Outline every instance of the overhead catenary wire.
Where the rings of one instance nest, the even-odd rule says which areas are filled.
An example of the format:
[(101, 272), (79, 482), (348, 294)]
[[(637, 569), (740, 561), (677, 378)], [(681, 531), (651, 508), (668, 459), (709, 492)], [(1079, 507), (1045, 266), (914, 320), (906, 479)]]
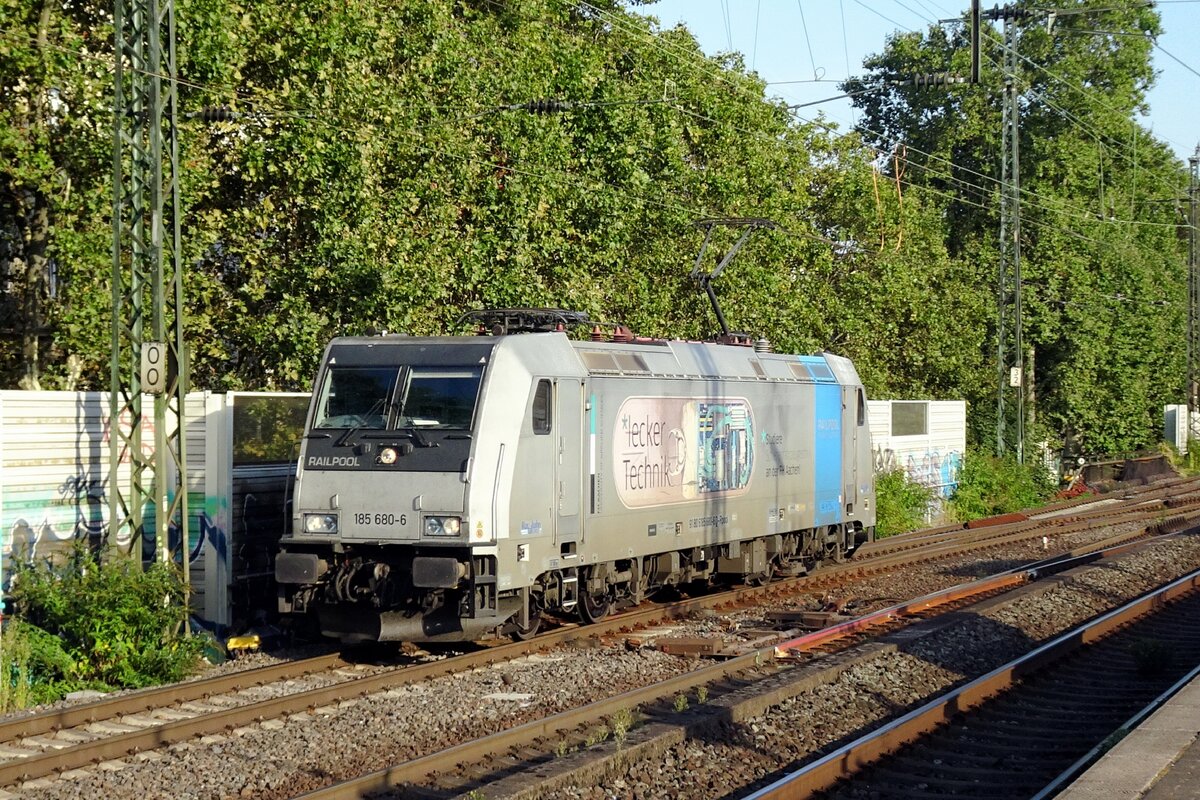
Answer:
[(820, 76), (815, 60), (815, 54), (811, 42), (801, 0), (797, 0), (797, 5), (806, 42), (812, 67), (814, 80), (818, 80)]
[(899, 28), (909, 30), (907, 27), (885, 15), (861, 0), (854, 0), (855, 3), (879, 17)]
[[(1054, 78), (1061, 81), (1069, 87), (1086, 94), (1086, 90), (1082, 87), (1077, 85), (1073, 85), (1068, 81), (1056, 75), (1047, 68), (1038, 65), (1026, 56), (1018, 52), (1015, 55), (1022, 60), (1039, 69)], [(871, 8), (867, 6), (859, 0), (854, 1), (901, 29), (910, 33), (916, 33), (918, 32), (893, 20), (883, 15)], [(1080, 13), (1095, 13), (1107, 10), (1124, 10), (1116, 7), (1112, 7), (1105, 9), (1096, 9), (1090, 8), (1074, 10), (1068, 10), (1071, 14)], [(1089, 96), (1089, 99), (1096, 101), (1111, 111), (1118, 113), (1116, 109), (1108, 105), (1099, 96)], [(994, 43), (1003, 48), (1003, 43), (994, 39)], [(1200, 2), (1200, 0), (1180, 0), (1180, 2)], [(878, 135), (878, 133), (869, 129), (863, 128), (867, 132)], [(1111, 143), (1117, 143), (1110, 137), (1104, 137)], [(1142, 5), (1151, 6), (1155, 4), (1152, 2), (1148, 2)], [(1161, 179), (1156, 177), (1160, 185), (1164, 185)], [(1031, 9), (1036, 13), (1040, 9)], [(1072, 30), (1064, 28), (1059, 30)], [(1022, 189), (1022, 194), (1027, 190)], [(1178, 145), (1178, 142), (1171, 142)], [(992, 58), (994, 64), (996, 60)], [(841, 99), (839, 98), (829, 98), (832, 99)]]
[[(1014, 55), (1020, 60), (1055, 80), (1089, 100), (1118, 115), (1123, 116), (1122, 112), (1106, 102), (1098, 92), (1090, 92), (1083, 86), (1059, 75), (1048, 67), (1039, 64), (1018, 51)], [(1126, 143), (1105, 134), (1096, 134), (1115, 146), (1117, 154), (1128, 162), (1129, 158), (1122, 154)], [(1003, 51), (1004, 45), (998, 39), (993, 41)], [(992, 60), (1003, 70), (1003, 68), (995, 58), (989, 55)], [(1130, 120), (1131, 125), (1136, 126), (1136, 122)], [(1089, 132), (1094, 132), (1089, 125)], [(1170, 142), (1178, 146), (1178, 142)], [(1160, 185), (1164, 185), (1159, 178)]]
[[(222, 106), (214, 106), (196, 113), (195, 118), (209, 117), (215, 121), (233, 121), (256, 117), (270, 118), (275, 117), (303, 118), (310, 123), (326, 127), (333, 131), (344, 130), (342, 121), (290, 110), (271, 109), (268, 105), (258, 109), (251, 113), (239, 113)], [(687, 206), (661, 198), (651, 198), (631, 192), (625, 188), (594, 180), (583, 182), (576, 180), (576, 186), (589, 189), (604, 188), (644, 204), (678, 212), (694, 217), (713, 215), (713, 210), (706, 207)], [(555, 177), (547, 173), (523, 169), (510, 164), (469, 157), (405, 140), (414, 148), (431, 155), (469, 161), (478, 165), (504, 170), (513, 174), (550, 180)], [(220, 92), (218, 88), (192, 82), (178, 81), (182, 84), (201, 91)], [(423, 127), (433, 127), (462, 121), (471, 117), (461, 117), (435, 122)], [(527, 103), (503, 107), (507, 110), (523, 109), (531, 103), (541, 103), (544, 109), (547, 101), (531, 101)], [(624, 103), (576, 103), (576, 108), (592, 105), (611, 105)], [(56, 47), (63, 52), (79, 56), (78, 52), (70, 48)], [(636, 104), (663, 103), (663, 99), (650, 101), (629, 101)], [(376, 127), (383, 127), (377, 123), (366, 121), (362, 123)], [(389, 135), (399, 140), (399, 136), (393, 132)], [(111, 70), (111, 58), (105, 61)], [(0, 32), (0, 36), (8, 36), (8, 32)], [(144, 70), (139, 70), (145, 74), (154, 74)], [(493, 113), (496, 109), (489, 109), (488, 114)]]
[(1156, 37), (1141, 31), (1120, 31), (1072, 28), (1063, 28), (1064, 32), (1080, 34), (1111, 36), (1124, 36), (1142, 38), (1150, 40), (1154, 47), (1193, 74), (1200, 78), (1200, 72), (1178, 57), (1168, 51), (1157, 42)]
[[(582, 180), (570, 173), (559, 172), (555, 175), (479, 158), (445, 151), (423, 145), (415, 145), (419, 149), (433, 155), (458, 159), (519, 175), (557, 182), (563, 182), (583, 188), (601, 188), (641, 203), (696, 216), (712, 213), (708, 208), (699, 209), (658, 198), (651, 198), (631, 192), (625, 187), (617, 187), (605, 182), (589, 178)], [(926, 165), (920, 165), (910, 161), (914, 166), (976, 192), (982, 197), (988, 196), (985, 187), (965, 181), (951, 174), (934, 171)], [(990, 207), (983, 203), (971, 201), (955, 195), (950, 195), (927, 186), (919, 186), (905, 180), (905, 185), (914, 190), (938, 195), (985, 210)], [(818, 241), (835, 246), (843, 244), (822, 235), (782, 227), (780, 232), (786, 235)], [(1071, 230), (1048, 225), (1037, 220), (1025, 220), (1034, 226), (1052, 227), (1061, 233), (1102, 246), (1112, 245)], [(219, 91), (213, 87), (181, 79), (178, 84), (199, 90), (214, 92)], [(526, 103), (501, 106), (499, 110), (515, 110), (538, 111)], [(264, 111), (281, 116), (303, 114), (293, 110)], [(69, 48), (57, 48), (77, 56), (81, 54)], [(738, 91), (745, 91), (741, 85), (726, 81)], [(425, 127), (432, 127), (438, 124), (446, 124), (449, 120), (436, 121)], [(996, 182), (993, 178), (977, 173), (972, 174)], [(877, 148), (870, 148), (879, 156), (885, 153)], [(637, 103), (658, 102), (663, 101), (632, 101)], [(953, 168), (958, 166), (952, 162), (945, 161)], [(678, 111), (687, 111), (677, 106), (673, 106)], [(539, 110), (550, 111), (549, 107), (543, 107)], [(489, 109), (486, 113), (492, 113), (497, 109)], [(255, 98), (256, 102), (261, 103), (261, 98)], [(923, 154), (935, 158), (930, 154)]]

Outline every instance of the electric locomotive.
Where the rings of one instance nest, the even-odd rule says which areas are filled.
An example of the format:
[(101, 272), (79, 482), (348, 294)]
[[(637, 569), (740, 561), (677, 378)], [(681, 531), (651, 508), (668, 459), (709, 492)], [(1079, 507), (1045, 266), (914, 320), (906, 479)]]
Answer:
[(583, 315), (557, 310), (507, 309), (475, 313), (476, 335), (423, 338), (393, 335), (337, 338), (329, 344), (317, 377), (296, 475), (292, 532), (283, 538), (274, 565), (282, 613), (315, 614), (323, 634), (347, 641), (470, 641), (493, 633), (529, 636), (545, 614), (576, 614), (589, 623), (662, 587), (721, 580), (759, 582), (841, 560), (874, 535), (874, 477), (865, 392), (850, 360), (827, 353), (805, 356), (774, 353), (736, 333), (713, 343), (634, 338), (627, 329), (594, 327), (589, 338), (571, 339), (566, 329), (589, 322)]

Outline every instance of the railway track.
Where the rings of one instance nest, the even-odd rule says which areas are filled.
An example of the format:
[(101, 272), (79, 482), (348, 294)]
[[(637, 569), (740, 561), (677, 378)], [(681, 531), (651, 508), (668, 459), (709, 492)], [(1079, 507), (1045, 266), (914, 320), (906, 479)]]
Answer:
[(1129, 542), (1166, 528), (1180, 529), (1196, 522), (1200, 508), (1186, 503), (1170, 509), (1164, 503), (1197, 490), (1195, 482), (1183, 482), (1133, 493), (1124, 503), (1136, 506), (1132, 511), (1106, 506), (1053, 520), (1049, 529), (1021, 524), (974, 530), (957, 541), (927, 536), (924, 545), (906, 546), (902, 551), (865, 552), (863, 561), (834, 565), (812, 576), (630, 611), (583, 630), (568, 624), (526, 643), (505, 644), (435, 662), (364, 666), (333, 655), (144, 691), (0, 723), (0, 785), (8, 786), (34, 778), (59, 774), (158, 747), (253, 725), (261, 721), (338, 703), (455, 672), (470, 670), (552, 648), (574, 639), (618, 634), (666, 620), (684, 618), (703, 608), (726, 608), (773, 601), (790, 594), (809, 592), (868, 574), (893, 569), (918, 561), (998, 547), (1044, 535), (1058, 537), (1103, 526), (1135, 526), (1100, 543)]
[(819, 794), (829, 798), (948, 797), (1043, 798), (1065, 786), (1114, 740), (1196, 674), (1200, 659), (1200, 630), (1194, 623), (1200, 612), (1200, 570), (1063, 635), (1019, 659), (930, 702), (895, 721), (748, 796), (748, 800), (778, 800)]
[[(847, 665), (816, 668), (812, 673), (796, 677), (791, 656), (810, 651), (852, 650), (855, 642), (845, 637), (884, 626), (893, 632), (902, 625), (958, 610), (1028, 582), (1047, 579), (1061, 572), (1095, 561), (1090, 555), (1049, 560), (1033, 569), (988, 578), (878, 612), (845, 627), (823, 630), (745, 655), (709, 665), (675, 677), (412, 760), (305, 795), (305, 800), (347, 800), (386, 791), (393, 797), (414, 798), (473, 797), (512, 798), (556, 796), (555, 779), (574, 774), (575, 764), (560, 760), (564, 754), (584, 750), (615, 735), (623, 738), (614, 760), (634, 759), (690, 736), (703, 737), (712, 726), (748, 718), (772, 705), (835, 678)], [(1120, 545), (1101, 555), (1106, 557), (1126, 552), (1128, 545)], [(636, 724), (639, 734), (626, 745), (627, 732)], [(544, 779), (549, 782), (538, 789), (528, 788)], [(687, 719), (690, 704), (701, 704)]]

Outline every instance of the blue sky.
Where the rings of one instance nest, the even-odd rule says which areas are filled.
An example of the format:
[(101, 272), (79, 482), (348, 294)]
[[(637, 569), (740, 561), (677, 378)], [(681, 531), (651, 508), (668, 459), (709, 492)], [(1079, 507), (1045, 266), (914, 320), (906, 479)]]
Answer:
[[(969, 0), (659, 0), (653, 4), (632, 9), (636, 12), (657, 17), (665, 28), (681, 22), (693, 33), (706, 53), (733, 50), (743, 53), (746, 65), (770, 83), (767, 90), (790, 104), (811, 102), (839, 94), (838, 81), (862, 73), (862, 58), (883, 50), (888, 36), (896, 31), (923, 30), (934, 20), (957, 17), (970, 6)], [(1150, 115), (1141, 122), (1186, 161), (1200, 142), (1200, 69), (1200, 0), (1182, 2), (1165, 0), (1157, 5), (1165, 30), (1154, 52), (1154, 65), (1160, 76), (1149, 96)], [(812, 119), (820, 113), (844, 130), (855, 122), (855, 110), (844, 100), (798, 109), (800, 116)], [(1069, 7), (1075, 3), (1065, 0), (1058, 7)], [(982, 5), (990, 9), (994, 3), (989, 0)]]

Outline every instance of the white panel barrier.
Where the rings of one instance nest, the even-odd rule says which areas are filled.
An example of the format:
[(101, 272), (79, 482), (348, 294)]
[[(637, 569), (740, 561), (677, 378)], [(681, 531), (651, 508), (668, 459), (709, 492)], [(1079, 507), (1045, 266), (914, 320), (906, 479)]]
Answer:
[[(7, 588), (14, 566), (68, 551), (77, 539), (101, 540), (108, 532), (110, 474), (109, 447), (111, 424), (107, 392), (0, 391), (0, 589)], [(249, 526), (243, 514), (249, 502), (268, 496), (280, 506), (268, 515), (270, 525), (280, 529), (287, 522), (283, 503), (295, 459), (295, 449), (277, 445), (274, 453), (258, 453), (252, 470), (256, 495), (237, 490), (234, 435), (235, 405), (248, 399), (265, 398), (271, 405), (304, 408), (308, 395), (195, 392), (187, 397), (186, 459), (189, 520), (187, 549), (194, 615), (202, 621), (219, 627), (234, 624), (235, 586), (245, 586), (246, 576), (234, 574), (237, 563), (256, 563), (255, 579), (265, 578), (271, 553), (256, 552), (253, 559), (236, 560)], [(142, 446), (146, 456), (154, 455), (154, 415), (142, 419)], [(123, 466), (116, 476), (126, 497), (130, 496), (129, 469)], [(147, 526), (153, 532), (153, 508), (147, 510)], [(153, 398), (144, 395), (144, 408), (152, 408)], [(268, 425), (280, 421), (277, 414), (267, 417)], [(234, 508), (234, 497), (242, 498), (241, 506)], [(260, 508), (255, 519), (265, 518)], [(274, 457), (282, 463), (265, 463)]]

